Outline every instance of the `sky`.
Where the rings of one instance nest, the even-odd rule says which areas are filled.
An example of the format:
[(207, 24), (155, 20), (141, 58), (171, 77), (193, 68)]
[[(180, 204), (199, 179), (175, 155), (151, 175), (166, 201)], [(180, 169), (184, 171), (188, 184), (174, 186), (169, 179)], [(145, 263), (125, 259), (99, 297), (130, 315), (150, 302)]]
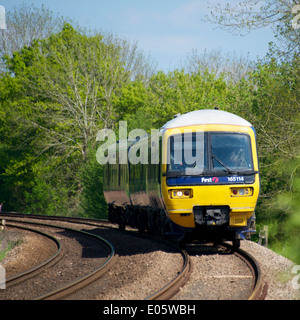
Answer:
[(143, 50), (146, 56), (150, 56), (157, 64), (158, 70), (171, 71), (182, 66), (186, 60), (187, 55), (196, 49), (198, 53), (214, 50), (220, 50), (225, 53), (233, 53), (237, 56), (245, 56), (252, 60), (263, 57), (268, 50), (268, 43), (274, 39), (272, 31), (268, 28), (250, 32), (246, 36), (233, 35), (219, 27), (203, 20), (204, 16), (210, 12), (207, 6), (209, 2), (221, 2), (225, 0), (150, 0), (67, 0), (0, 0), (0, 5), (4, 6), (7, 12), (23, 2), (39, 7), (43, 4), (52, 11), (64, 17), (68, 17), (77, 22), (80, 26), (112, 33), (138, 43), (139, 49)]

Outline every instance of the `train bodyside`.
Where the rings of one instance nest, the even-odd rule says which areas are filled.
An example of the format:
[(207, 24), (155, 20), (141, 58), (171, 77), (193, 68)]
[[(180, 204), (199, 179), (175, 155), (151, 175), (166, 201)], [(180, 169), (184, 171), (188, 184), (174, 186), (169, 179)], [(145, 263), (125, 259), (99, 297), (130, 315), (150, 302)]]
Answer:
[[(108, 204), (109, 218), (111, 222), (119, 224), (121, 229), (128, 225), (143, 231), (147, 230), (153, 233), (158, 230), (162, 233), (165, 233), (171, 221), (167, 217), (161, 191), (161, 161), (162, 139), (159, 133), (153, 145), (153, 137), (147, 136), (142, 137), (135, 141), (127, 144), (127, 150), (128, 160), (126, 164), (120, 164), (120, 159), (119, 155), (122, 150), (119, 149), (119, 144), (116, 145), (115, 164), (107, 163), (104, 168), (104, 182), (103, 186), (105, 199)], [(151, 161), (153, 152), (158, 156), (157, 161)], [(131, 157), (138, 159), (136, 164), (134, 161), (130, 161)]]

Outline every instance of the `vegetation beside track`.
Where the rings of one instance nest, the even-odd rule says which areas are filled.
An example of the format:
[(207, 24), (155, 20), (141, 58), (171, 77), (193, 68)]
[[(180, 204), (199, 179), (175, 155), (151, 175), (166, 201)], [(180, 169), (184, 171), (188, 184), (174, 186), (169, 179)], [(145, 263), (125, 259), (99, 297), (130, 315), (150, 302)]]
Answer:
[[(257, 210), (258, 232), (265, 225), (269, 225), (269, 246), (300, 264), (299, 179), (300, 112), (299, 103), (300, 89), (299, 30), (291, 30), (290, 15), (284, 13), (284, 18), (272, 21), (279, 43), (273, 43), (264, 59), (253, 61), (233, 55), (229, 56), (220, 51), (189, 54), (178, 68), (168, 72), (157, 70), (135, 44), (116, 36), (101, 32), (88, 32), (68, 19), (56, 17), (50, 11), (23, 4), (11, 12), (7, 12), (7, 29), (13, 31), (2, 39), (1, 51), (0, 80), (0, 202), (4, 203), (2, 210), (52, 215), (106, 217), (107, 209), (102, 193), (102, 169), (94, 157), (100, 144), (96, 140), (96, 133), (103, 128), (113, 129), (117, 134), (119, 121), (127, 121), (129, 131), (137, 127), (149, 132), (152, 127), (157, 129), (176, 114), (194, 110), (217, 107), (244, 117), (252, 123), (257, 132), (261, 177), (261, 195)], [(40, 25), (27, 32), (43, 31), (38, 35), (30, 33), (27, 40), (18, 32), (20, 24), (26, 25), (30, 12)], [(288, 2), (277, 1), (269, 9), (278, 10), (277, 16), (284, 12), (281, 6)], [(223, 9), (222, 17), (229, 13), (230, 6)], [(20, 42), (19, 47), (11, 46)], [(263, 15), (252, 18), (260, 19)]]
[(21, 243), (21, 240), (10, 240), (8, 241), (4, 240), (4, 236), (0, 230), (0, 264), (5, 257), (8, 252), (17, 245)]

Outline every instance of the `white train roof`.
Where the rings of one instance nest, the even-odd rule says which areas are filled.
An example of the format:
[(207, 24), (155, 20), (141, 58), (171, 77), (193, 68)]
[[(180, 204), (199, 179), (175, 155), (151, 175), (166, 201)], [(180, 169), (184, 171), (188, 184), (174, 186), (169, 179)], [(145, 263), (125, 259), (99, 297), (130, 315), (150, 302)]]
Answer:
[(238, 116), (231, 113), (219, 110), (212, 110), (214, 109), (209, 110), (203, 109), (205, 110), (198, 110), (187, 113), (179, 116), (171, 120), (164, 125), (161, 129), (169, 129), (179, 127), (196, 125), (213, 124), (233, 125), (244, 126), (253, 126), (249, 122), (242, 118)]

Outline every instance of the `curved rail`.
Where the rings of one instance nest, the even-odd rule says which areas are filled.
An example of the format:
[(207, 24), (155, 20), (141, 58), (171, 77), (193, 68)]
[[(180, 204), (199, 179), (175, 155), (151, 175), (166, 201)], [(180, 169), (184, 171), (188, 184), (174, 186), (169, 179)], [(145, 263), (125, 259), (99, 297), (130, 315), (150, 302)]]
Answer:
[(97, 225), (97, 223), (108, 223), (110, 222), (106, 219), (87, 218), (83, 217), (72, 217), (44, 215), (30, 214), (26, 213), (14, 212), (1, 211), (3, 212), (0, 212), (0, 220), (2, 216), (3, 217), (8, 217), (7, 220), (10, 217), (19, 218), (23, 219), (24, 218), (32, 219), (47, 220), (57, 221), (72, 222), (80, 224), (84, 224)]
[[(99, 240), (104, 243), (108, 247), (110, 251), (109, 255), (107, 259), (103, 264), (93, 271), (80, 278), (57, 289), (53, 291), (47, 293), (39, 297), (35, 298), (35, 300), (49, 300), (60, 299), (73, 293), (79, 290), (100, 277), (115, 263), (117, 257), (115, 254), (115, 250), (112, 244), (107, 240), (101, 237), (82, 230), (78, 230), (66, 227), (55, 225), (36, 222), (11, 220), (6, 219), (6, 221), (25, 224), (29, 224), (33, 225), (42, 226), (67, 230), (72, 232), (76, 232), (95, 239)], [(43, 232), (37, 230), (31, 229), (37, 232), (43, 234)], [(22, 274), (20, 274), (19, 278), (22, 278)], [(27, 272), (30, 273), (31, 269)], [(15, 224), (14, 227), (18, 227)], [(35, 269), (36, 267), (32, 268)]]
[(245, 262), (251, 270), (253, 278), (252, 283), (252, 287), (251, 292), (248, 298), (248, 300), (256, 300), (260, 298), (262, 298), (261, 295), (262, 288), (263, 284), (263, 279), (261, 270), (258, 263), (254, 257), (250, 254), (244, 250), (239, 248), (235, 249), (230, 245), (226, 243), (223, 243), (217, 246), (228, 248), (226, 249), (233, 250), (233, 254), (237, 256)]
[(57, 249), (58, 249), (53, 255), (46, 260), (32, 268), (22, 272), (10, 277), (10, 278), (6, 279), (6, 287), (10, 287), (19, 283), (36, 275), (41, 272), (41, 269), (51, 264), (55, 261), (59, 260), (62, 256), (62, 249), (60, 241), (54, 237), (44, 232), (26, 227), (22, 226), (18, 226), (13, 224), (8, 223), (10, 224), (6, 224), (6, 226), (14, 228), (17, 228), (37, 233), (52, 240), (57, 245)]
[[(252, 273), (253, 277), (251, 293), (248, 298), (248, 300), (262, 299), (266, 295), (267, 285), (263, 289), (263, 284), (262, 273), (258, 263), (252, 255), (245, 251), (241, 249), (235, 249), (230, 245), (226, 243), (223, 243), (218, 245), (232, 251), (232, 252), (246, 263), (249, 267)], [(184, 259), (184, 264), (182, 269), (178, 276), (169, 283), (164, 287), (157, 292), (150, 296), (145, 299), (148, 300), (170, 299), (188, 279), (191, 272), (192, 268), (191, 260), (186, 252), (182, 250), (182, 254)], [(94, 219), (78, 218), (74, 218), (54, 216), (42, 216), (29, 214), (8, 212), (1, 212), (1, 216), (8, 216), (25, 218), (42, 219), (46, 219), (64, 221), (79, 223), (86, 223), (94, 225), (100, 222), (107, 222), (107, 220)], [(47, 225), (49, 226), (67, 229), (69, 229), (65, 227), (56, 226), (52, 225)], [(82, 281), (86, 281), (83, 278)], [(86, 232), (89, 236), (90, 234)]]
[(115, 254), (115, 250), (112, 244), (105, 239), (99, 236), (94, 235), (90, 233), (69, 228), (63, 228), (68, 230), (77, 231), (86, 235), (97, 239), (105, 243), (111, 250), (110, 254), (107, 260), (103, 264), (93, 271), (82, 277), (64, 286), (53, 291), (49, 292), (42, 296), (36, 298), (35, 300), (52, 300), (61, 299), (83, 288), (87, 285), (98, 279), (108, 271), (116, 261), (118, 256)]
[(253, 275), (252, 287), (252, 291), (249, 297), (248, 296), (248, 300), (256, 300), (259, 298), (261, 291), (263, 282), (262, 279), (262, 274), (259, 265), (252, 255), (251, 255), (247, 252), (241, 249), (239, 249), (234, 253), (237, 255), (244, 258), (243, 260), (247, 263), (250, 268)]
[(189, 256), (185, 250), (182, 250), (181, 253), (183, 257), (184, 261), (183, 267), (179, 274), (171, 281), (166, 285), (158, 291), (145, 299), (146, 300), (167, 300), (171, 299), (188, 280), (190, 275), (192, 271), (192, 264), (191, 260)]

